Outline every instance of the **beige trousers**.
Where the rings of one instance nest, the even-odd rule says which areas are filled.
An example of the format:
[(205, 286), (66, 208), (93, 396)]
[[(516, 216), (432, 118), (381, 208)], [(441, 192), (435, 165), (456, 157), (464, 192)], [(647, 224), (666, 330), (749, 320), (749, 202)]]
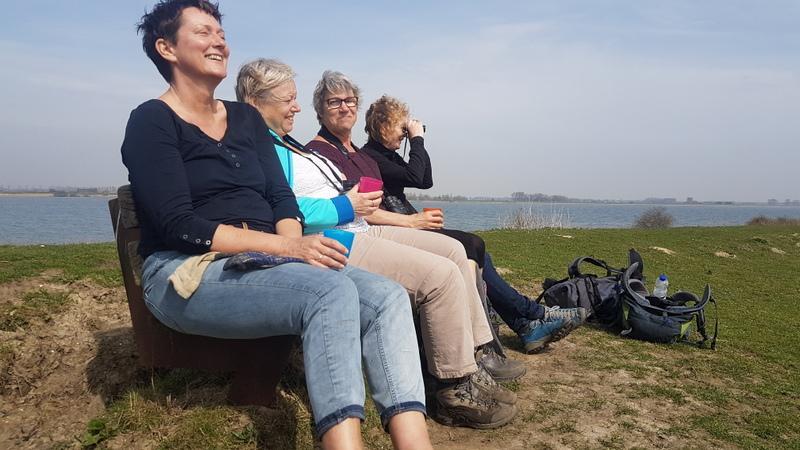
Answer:
[(419, 316), (422, 340), (425, 350), (429, 370), (436, 378), (445, 379), (467, 376), (477, 370), (474, 358), (474, 348), (492, 340), (491, 328), (486, 319), (476, 287), (475, 270), (469, 263), (462, 245), (458, 241), (443, 235), (407, 228), (388, 226), (372, 226), (368, 232), (357, 233), (349, 258), (349, 264), (362, 269), (385, 276), (401, 284), (409, 293), (415, 310)]

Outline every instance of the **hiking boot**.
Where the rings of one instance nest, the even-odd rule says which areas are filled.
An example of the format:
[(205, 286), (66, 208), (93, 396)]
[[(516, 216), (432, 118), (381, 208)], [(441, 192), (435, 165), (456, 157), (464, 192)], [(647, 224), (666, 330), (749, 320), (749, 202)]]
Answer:
[(548, 321), (562, 319), (567, 321), (566, 325), (553, 335), (551, 342), (557, 341), (567, 336), (572, 331), (579, 327), (586, 321), (587, 315), (586, 309), (582, 307), (572, 308), (561, 308), (557, 306), (551, 307), (545, 306), (545, 313), (543, 321)]
[[(554, 340), (554, 336), (562, 330), (568, 323), (567, 319), (557, 317), (548, 321), (542, 320), (534, 320), (530, 321), (523, 331), (518, 334), (523, 343), (526, 353), (530, 354), (534, 353), (538, 353), (544, 349), (547, 344)], [(571, 329), (564, 334), (558, 339), (565, 337)]]
[(444, 425), (455, 426), (464, 426), (477, 429), (490, 429), (499, 427), (511, 421), (517, 412), (516, 406), (498, 402), (480, 390), (474, 382), (473, 376), (469, 376), (456, 383), (450, 384), (439, 390), (436, 394), (436, 406), (435, 419)]
[(522, 362), (516, 361), (497, 353), (495, 349), (488, 345), (485, 345), (475, 353), (475, 358), (476, 362), (479, 366), (484, 368), (496, 381), (512, 381), (518, 379), (526, 373), (526, 367)]
[(478, 389), (493, 399), (500, 403), (511, 405), (515, 404), (517, 401), (517, 395), (512, 391), (498, 384), (491, 374), (483, 368), (479, 366), (478, 371), (470, 375), (473, 383)]

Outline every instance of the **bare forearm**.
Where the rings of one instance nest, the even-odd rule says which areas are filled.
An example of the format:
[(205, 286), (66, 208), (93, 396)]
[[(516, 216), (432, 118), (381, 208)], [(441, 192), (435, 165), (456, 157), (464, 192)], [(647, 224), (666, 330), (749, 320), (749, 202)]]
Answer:
[(279, 221), (275, 224), (276, 230), (276, 234), (286, 237), (293, 238), (298, 238), (302, 237), (302, 225), (297, 220), (291, 219), (284, 219)]
[(228, 225), (219, 225), (214, 233), (210, 250), (229, 253), (237, 253), (247, 251), (259, 251), (275, 255), (289, 256), (290, 237), (283, 235), (272, 234), (251, 230), (246, 230)]
[(400, 214), (379, 209), (370, 215), (364, 217), (367, 222), (372, 225), (390, 225), (404, 227), (414, 227), (410, 220), (412, 216)]

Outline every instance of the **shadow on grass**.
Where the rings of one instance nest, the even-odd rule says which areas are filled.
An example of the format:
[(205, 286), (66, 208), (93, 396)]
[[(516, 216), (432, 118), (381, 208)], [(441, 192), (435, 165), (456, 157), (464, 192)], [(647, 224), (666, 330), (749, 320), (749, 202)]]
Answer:
[(280, 385), (282, 389), (273, 407), (245, 406), (231, 406), (226, 401), (231, 375), (186, 369), (151, 369), (139, 367), (132, 328), (119, 328), (94, 334), (97, 346), (95, 357), (87, 364), (86, 377), (90, 391), (101, 396), (106, 408), (105, 413), (88, 424), (81, 443), (89, 447), (116, 436), (124, 440), (127, 433), (151, 435), (155, 445), (173, 448), (233, 448), (254, 444), (259, 448), (301, 448), (313, 445), (313, 437), (310, 426), (310, 407), (305, 387), (301, 358), (294, 354)]

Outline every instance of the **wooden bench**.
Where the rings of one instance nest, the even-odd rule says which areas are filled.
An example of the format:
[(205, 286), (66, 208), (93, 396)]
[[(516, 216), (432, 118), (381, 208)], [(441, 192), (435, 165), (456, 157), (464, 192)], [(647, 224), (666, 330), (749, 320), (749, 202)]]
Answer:
[(292, 336), (280, 336), (250, 340), (238, 339), (222, 339), (180, 333), (165, 326), (152, 315), (144, 303), (141, 282), (142, 261), (137, 251), (140, 234), (139, 225), (132, 194), (129, 184), (119, 188), (118, 197), (109, 201), (109, 209), (115, 234), (120, 263), (134, 330), (134, 335), (141, 366), (153, 368), (187, 368), (233, 372), (233, 377), (228, 397), (231, 404), (271, 406), (275, 400), (275, 388), (288, 362), (289, 355), (296, 338)]

